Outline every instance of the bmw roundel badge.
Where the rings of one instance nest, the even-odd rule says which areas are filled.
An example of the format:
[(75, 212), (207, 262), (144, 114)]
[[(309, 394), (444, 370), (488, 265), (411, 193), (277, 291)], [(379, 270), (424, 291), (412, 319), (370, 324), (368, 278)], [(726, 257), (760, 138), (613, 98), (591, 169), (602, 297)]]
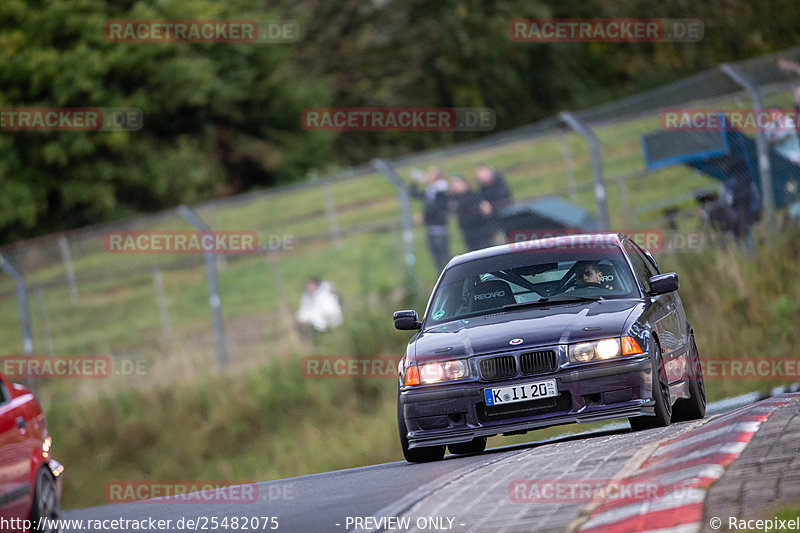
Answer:
[(514, 345), (518, 345), (522, 343), (523, 341), (523, 339), (519, 338), (515, 338), (511, 340), (510, 339), (509, 344)]

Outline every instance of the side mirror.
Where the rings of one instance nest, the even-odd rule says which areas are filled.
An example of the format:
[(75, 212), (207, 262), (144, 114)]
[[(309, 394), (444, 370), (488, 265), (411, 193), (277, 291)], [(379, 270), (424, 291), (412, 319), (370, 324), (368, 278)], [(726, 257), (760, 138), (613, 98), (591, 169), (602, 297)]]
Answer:
[(421, 323), (418, 319), (417, 311), (413, 310), (401, 310), (393, 313), (394, 327), (399, 330), (417, 330), (421, 328)]
[(650, 287), (650, 295), (654, 296), (676, 291), (679, 289), (679, 281), (676, 273), (672, 272), (673, 273), (667, 273), (654, 276), (649, 279)]

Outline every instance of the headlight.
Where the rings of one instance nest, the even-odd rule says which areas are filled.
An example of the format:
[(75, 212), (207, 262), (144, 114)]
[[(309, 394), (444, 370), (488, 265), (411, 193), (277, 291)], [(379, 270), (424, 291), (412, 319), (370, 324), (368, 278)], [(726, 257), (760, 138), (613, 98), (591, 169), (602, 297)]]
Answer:
[(608, 359), (619, 355), (620, 351), (620, 344), (618, 339), (606, 339), (597, 342), (595, 349), (598, 358), (603, 359)]
[(443, 364), (444, 372), (446, 379), (460, 379), (468, 376), (469, 373), (468, 368), (466, 361), (460, 360), (455, 361), (449, 361)]
[[(452, 360), (452, 361), (429, 363), (419, 366), (417, 372), (417, 367), (411, 367), (407, 373), (407, 377), (405, 381), (405, 385), (428, 384), (461, 379), (469, 376), (469, 369), (467, 361), (463, 360)], [(418, 374), (418, 380), (415, 378)]]
[(576, 362), (583, 362), (591, 360), (595, 355), (595, 343), (581, 343), (570, 346), (570, 359)]
[(643, 353), (638, 343), (630, 336), (620, 338), (612, 338), (595, 341), (574, 344), (569, 346), (569, 358), (570, 362), (585, 362), (593, 360), (604, 360), (613, 358), (622, 355), (634, 355)]
[(49, 451), (52, 445), (52, 439), (49, 435), (43, 440), (42, 445), (43, 455), (44, 459), (49, 457)]

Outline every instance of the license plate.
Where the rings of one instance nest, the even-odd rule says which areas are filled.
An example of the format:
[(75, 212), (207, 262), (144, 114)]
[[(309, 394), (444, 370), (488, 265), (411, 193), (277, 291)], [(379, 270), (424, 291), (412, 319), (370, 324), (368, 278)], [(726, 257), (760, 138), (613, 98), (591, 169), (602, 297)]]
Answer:
[(556, 380), (555, 379), (530, 383), (519, 384), (512, 386), (483, 389), (487, 406), (499, 405), (544, 398), (553, 397), (558, 395)]

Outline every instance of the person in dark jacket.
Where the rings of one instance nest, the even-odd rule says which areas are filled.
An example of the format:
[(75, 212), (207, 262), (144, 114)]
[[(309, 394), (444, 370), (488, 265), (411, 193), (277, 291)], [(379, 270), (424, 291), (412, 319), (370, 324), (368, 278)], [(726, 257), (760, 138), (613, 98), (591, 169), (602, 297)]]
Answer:
[(460, 175), (455, 175), (450, 179), (451, 201), (451, 208), (455, 213), (466, 245), (470, 252), (491, 246), (494, 232), (489, 226), (487, 217), (481, 209), (480, 204), (481, 200), (479, 195), (474, 191)]
[(428, 245), (435, 265), (439, 272), (442, 271), (451, 257), (449, 249), (448, 214), (448, 183), (443, 177), (442, 171), (437, 167), (431, 167), (426, 174), (427, 188), (423, 191), (419, 191), (415, 183), (410, 190), (412, 197), (423, 199), (423, 220), (426, 230)]
[(487, 224), (493, 240), (494, 236), (501, 227), (498, 215), (501, 210), (512, 204), (512, 197), (511, 192), (502, 174), (490, 167), (484, 165), (476, 167), (476, 176), (480, 185), (480, 195), (481, 199), (480, 208), (487, 218)]
[(727, 176), (725, 183), (725, 189), (728, 203), (733, 210), (736, 220), (733, 232), (736, 237), (743, 237), (748, 233), (751, 225), (760, 219), (760, 194), (757, 188), (745, 161), (729, 158), (722, 161), (721, 165)]

